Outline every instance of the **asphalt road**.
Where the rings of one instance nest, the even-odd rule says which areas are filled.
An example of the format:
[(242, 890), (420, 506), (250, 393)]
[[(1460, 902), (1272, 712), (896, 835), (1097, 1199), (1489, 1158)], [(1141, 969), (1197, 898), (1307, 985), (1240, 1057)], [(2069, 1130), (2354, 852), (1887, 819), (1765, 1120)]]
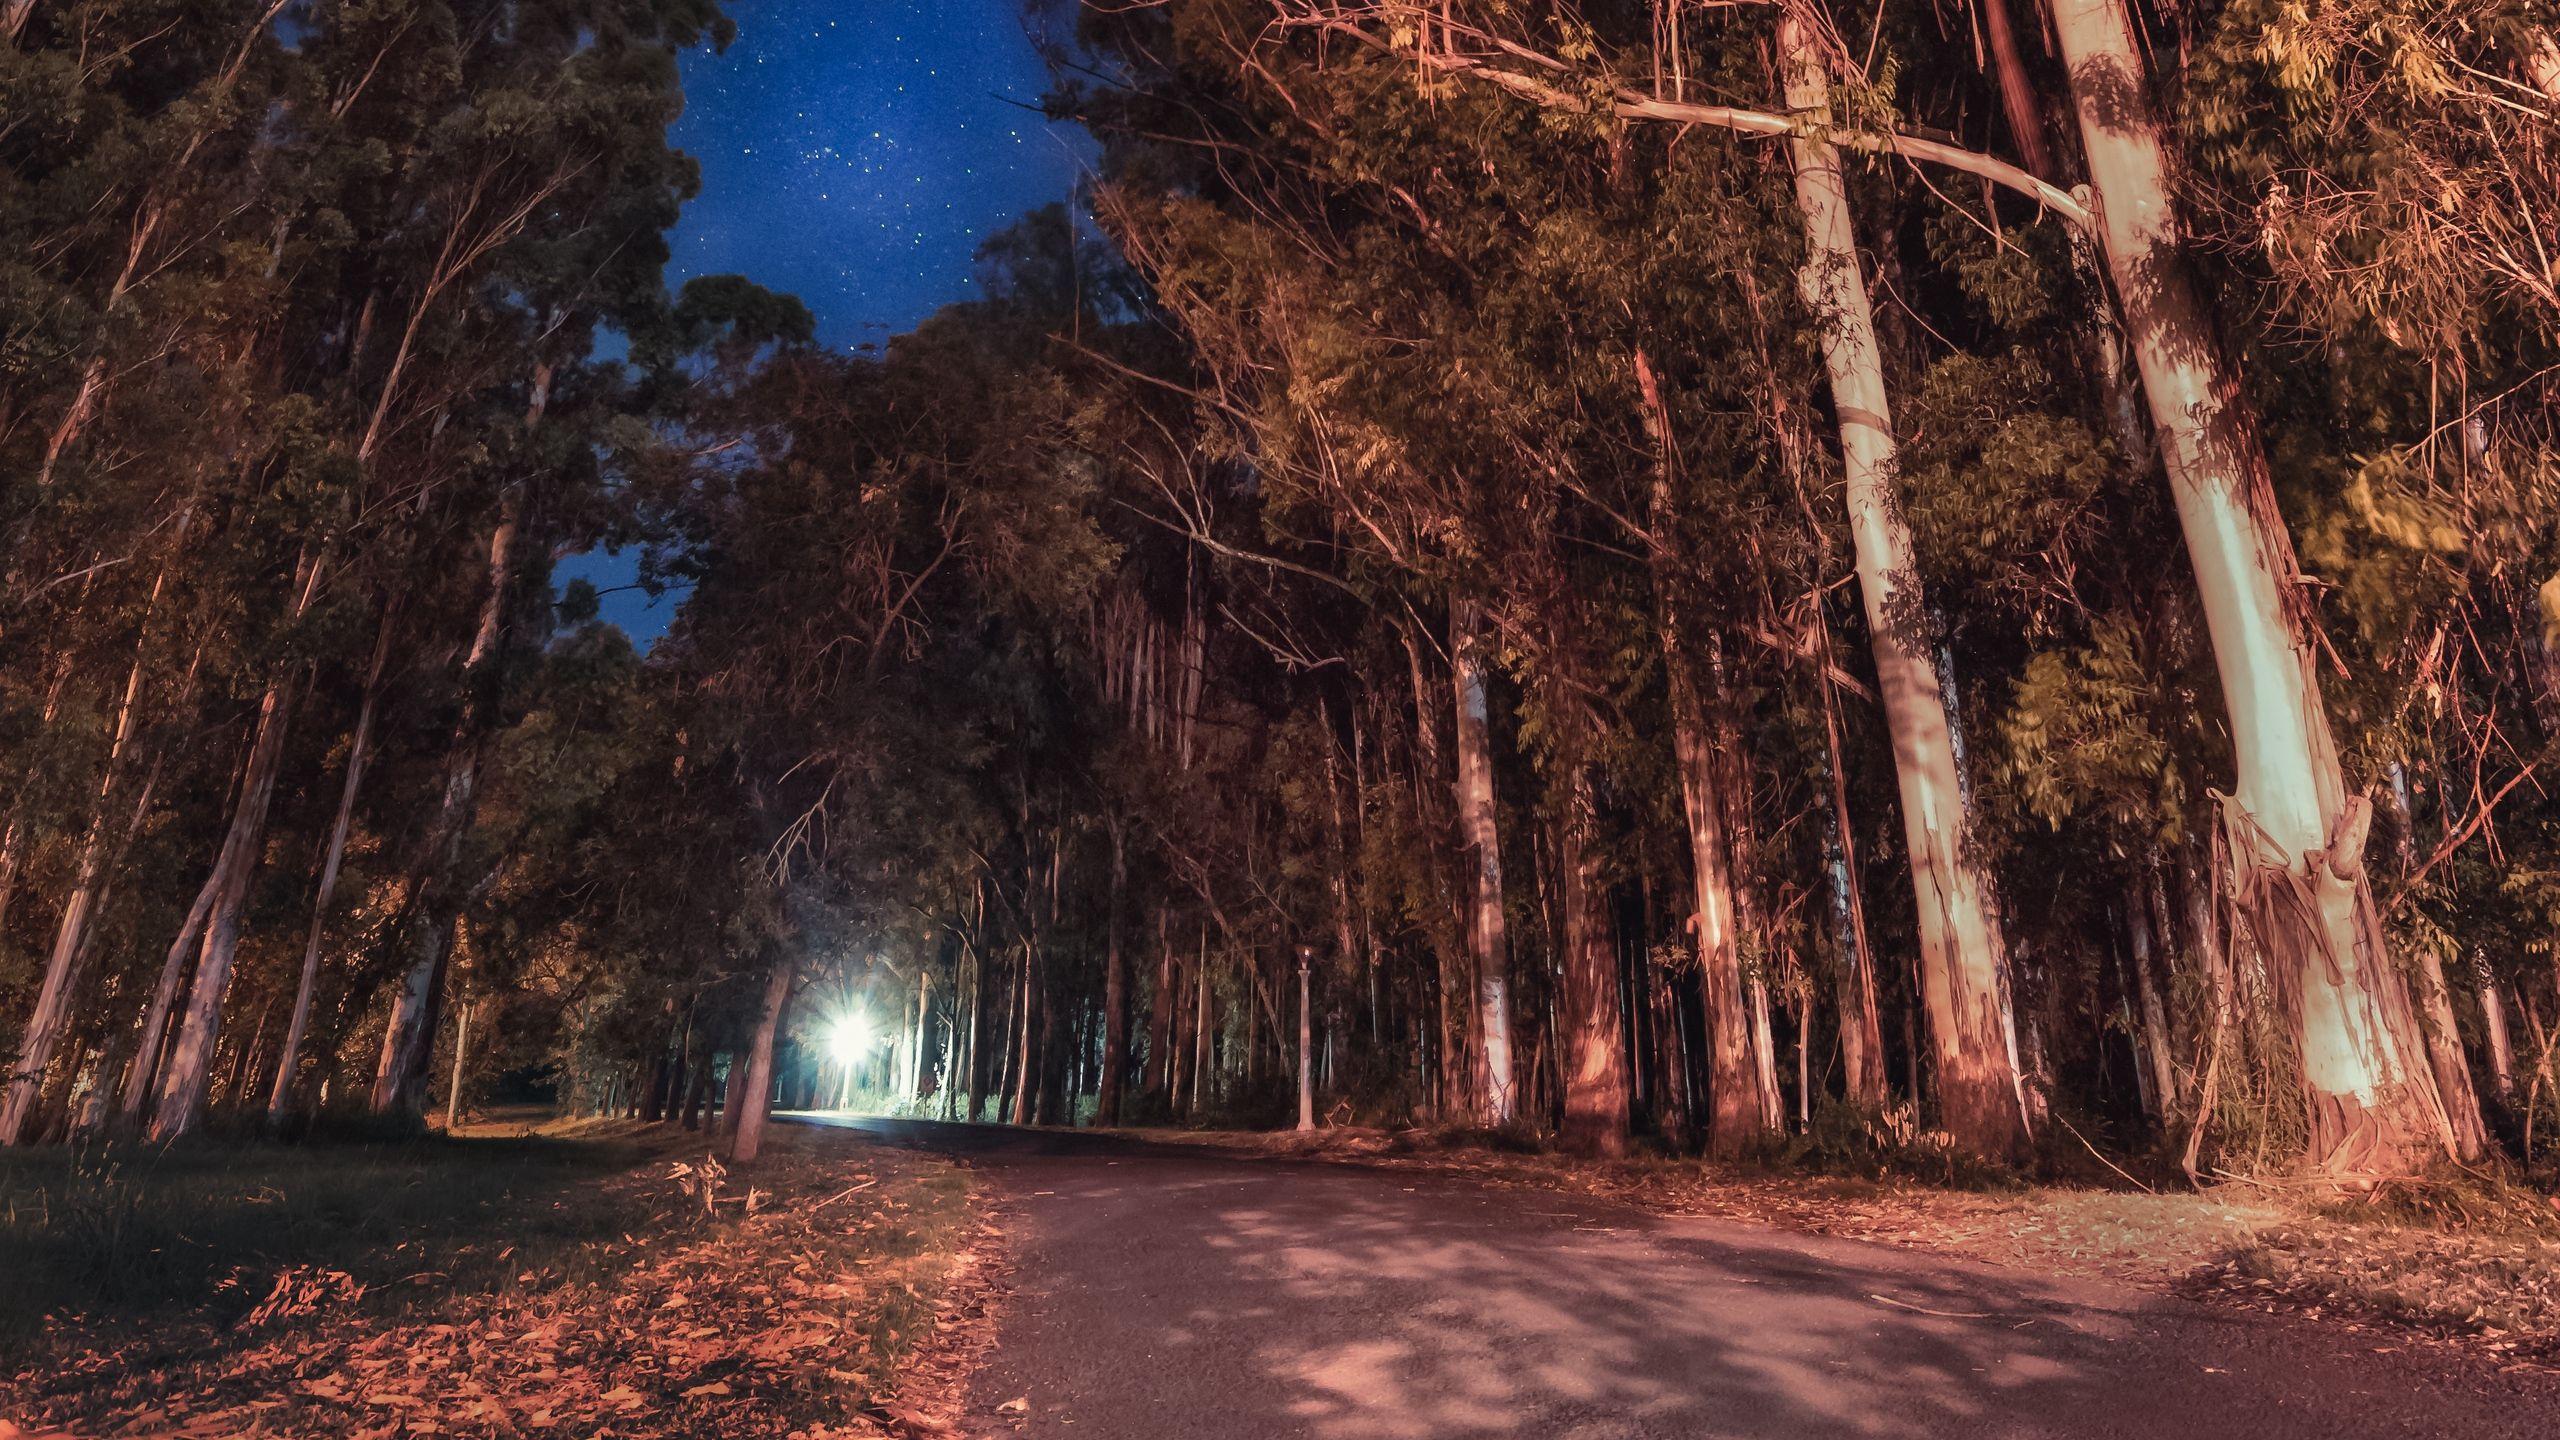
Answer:
[(1894, 1249), (1356, 1166), (1286, 1162), (1070, 1133), (860, 1119), (849, 1123), (882, 1140), (963, 1157), (993, 1191), (1015, 1269), (993, 1352), (971, 1393), (973, 1434), (1116, 1440), (1441, 1440), (1445, 1437), (2114, 1437), (2560, 1437), (2560, 1382), (2345, 1328), (2233, 1313), (2100, 1283), (2058, 1279)]

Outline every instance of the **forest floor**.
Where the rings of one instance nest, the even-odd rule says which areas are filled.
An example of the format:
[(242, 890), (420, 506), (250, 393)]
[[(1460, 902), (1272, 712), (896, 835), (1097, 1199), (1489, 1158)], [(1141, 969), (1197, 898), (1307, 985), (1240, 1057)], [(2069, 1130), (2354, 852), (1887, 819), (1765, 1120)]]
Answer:
[(1821, 1175), (1656, 1155), (1601, 1162), (1499, 1148), (1480, 1133), (1341, 1127), (1314, 1132), (1176, 1131), (1178, 1140), (1250, 1154), (1420, 1170), (1502, 1187), (1523, 1187), (1605, 1198), (1662, 1214), (1710, 1217), (1907, 1247), (2049, 1274), (2101, 1279), (2210, 1302), (2421, 1334), (2509, 1363), (2560, 1366), (2560, 1198), (2500, 1185), (2394, 1186), (2360, 1197), (2322, 1196), (2270, 1184), (2230, 1183), (2200, 1192), (1999, 1182), (1954, 1187), (1896, 1175)]
[(382, 1437), (439, 1434), (851, 1437), (939, 1432), (936, 1368), (961, 1363), (950, 1343), (916, 1351), (922, 1336), (983, 1306), (982, 1223), (960, 1169), (935, 1157), (880, 1149), (843, 1134), (779, 1126), (751, 1172), (706, 1167), (707, 1138), (613, 1121), (468, 1127), (458, 1136), (393, 1143), (266, 1144), (8, 1154), (0, 1168), (0, 1435)]

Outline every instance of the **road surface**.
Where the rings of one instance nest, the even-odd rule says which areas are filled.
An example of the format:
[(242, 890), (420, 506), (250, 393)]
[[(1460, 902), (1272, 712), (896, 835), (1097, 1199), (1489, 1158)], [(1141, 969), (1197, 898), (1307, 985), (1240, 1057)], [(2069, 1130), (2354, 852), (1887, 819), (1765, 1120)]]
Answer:
[(971, 1434), (1110, 1440), (1423, 1440), (1507, 1436), (1576, 1440), (1630, 1437), (2216, 1437), (2560, 1437), (2560, 1382), (2368, 1333), (2218, 1310), (2102, 1283), (2059, 1279), (1902, 1250), (1374, 1168), (1280, 1161), (1071, 1133), (865, 1119), (843, 1121), (886, 1141), (963, 1157), (995, 1199), (1014, 1271), (993, 1351), (970, 1396)]

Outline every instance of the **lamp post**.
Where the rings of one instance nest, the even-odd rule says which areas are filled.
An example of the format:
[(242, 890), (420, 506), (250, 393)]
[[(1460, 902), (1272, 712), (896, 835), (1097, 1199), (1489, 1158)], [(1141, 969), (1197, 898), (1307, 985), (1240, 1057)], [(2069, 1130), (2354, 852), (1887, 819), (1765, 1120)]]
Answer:
[(1301, 944), (1296, 949), (1299, 1001), (1297, 1052), (1298, 1106), (1297, 1130), (1308, 1133), (1314, 1130), (1314, 1080), (1311, 1060), (1312, 1038), (1311, 1011), (1311, 966), (1314, 955), (1313, 947)]

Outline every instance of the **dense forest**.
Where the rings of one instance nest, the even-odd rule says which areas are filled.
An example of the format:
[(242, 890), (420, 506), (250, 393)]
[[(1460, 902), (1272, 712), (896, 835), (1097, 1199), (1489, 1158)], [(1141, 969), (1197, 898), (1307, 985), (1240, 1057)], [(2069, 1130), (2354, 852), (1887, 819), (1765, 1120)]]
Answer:
[[(0, 1056), (0, 1140), (403, 1125), (502, 1093), (723, 1131), (752, 1159), (767, 1108), (861, 1104), (1017, 1124), (1444, 1125), (1608, 1155), (1638, 1144), (1786, 1161), (1860, 1152), (2349, 1180), (2560, 1164), (2560, 531), (2560, 13), (2541, 0), (1960, 0), (1960, 4), (1224, 0), (1032, 7), (1059, 77), (1049, 107), (1097, 142), (1092, 184), (986, 243), (978, 294), (876, 351), (823, 348), (802, 305), (737, 276), (668, 284), (666, 235), (698, 177), (671, 143), (682, 53), (730, 35), (712, 0), (0, 0)], [(610, 547), (682, 608), (644, 654), (555, 565)]]

